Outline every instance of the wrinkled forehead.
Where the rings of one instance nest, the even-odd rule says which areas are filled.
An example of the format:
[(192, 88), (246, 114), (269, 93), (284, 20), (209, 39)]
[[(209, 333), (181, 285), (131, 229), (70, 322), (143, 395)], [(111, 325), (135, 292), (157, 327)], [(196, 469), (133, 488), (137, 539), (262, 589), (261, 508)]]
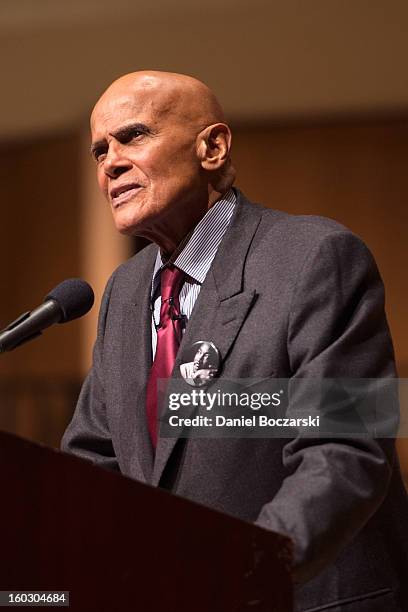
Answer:
[(92, 134), (106, 130), (113, 131), (127, 123), (137, 122), (144, 123), (154, 128), (166, 123), (175, 124), (182, 119), (181, 105), (182, 100), (171, 92), (149, 87), (140, 87), (117, 90), (113, 88), (105, 93), (96, 104), (91, 115), (90, 123)]

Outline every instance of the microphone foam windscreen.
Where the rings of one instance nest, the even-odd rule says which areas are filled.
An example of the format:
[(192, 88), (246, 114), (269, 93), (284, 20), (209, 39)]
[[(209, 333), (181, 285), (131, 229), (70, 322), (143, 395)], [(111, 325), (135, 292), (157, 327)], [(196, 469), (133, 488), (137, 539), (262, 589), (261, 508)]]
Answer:
[(62, 313), (61, 323), (67, 322), (84, 315), (91, 309), (94, 302), (94, 292), (88, 283), (81, 279), (77, 278), (72, 278), (62, 282), (47, 294), (44, 301), (52, 299), (56, 301), (60, 306)]

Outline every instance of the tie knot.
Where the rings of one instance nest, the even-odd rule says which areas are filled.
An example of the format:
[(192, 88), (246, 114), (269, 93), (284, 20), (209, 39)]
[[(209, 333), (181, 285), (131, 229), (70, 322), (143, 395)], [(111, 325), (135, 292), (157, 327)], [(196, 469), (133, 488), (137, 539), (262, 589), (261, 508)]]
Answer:
[(173, 266), (168, 266), (161, 271), (161, 296), (162, 300), (166, 300), (170, 298), (178, 298), (181, 287), (185, 276), (183, 271)]

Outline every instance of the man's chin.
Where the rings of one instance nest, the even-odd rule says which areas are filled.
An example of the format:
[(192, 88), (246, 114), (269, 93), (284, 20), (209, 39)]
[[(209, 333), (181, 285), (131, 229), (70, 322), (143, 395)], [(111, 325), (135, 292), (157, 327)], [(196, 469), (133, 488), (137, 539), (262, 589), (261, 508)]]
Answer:
[(113, 217), (116, 229), (121, 234), (130, 236), (137, 235), (138, 226), (139, 226), (138, 220), (131, 216), (125, 214), (125, 211), (117, 210), (113, 212)]
[(137, 224), (132, 223), (116, 222), (115, 220), (115, 225), (118, 232), (122, 235), (132, 237), (144, 237), (144, 233), (142, 228)]
[(143, 228), (145, 224), (145, 218), (138, 215), (133, 214), (130, 206), (123, 205), (115, 210), (113, 212), (114, 223), (118, 232), (124, 235), (131, 236), (143, 236)]

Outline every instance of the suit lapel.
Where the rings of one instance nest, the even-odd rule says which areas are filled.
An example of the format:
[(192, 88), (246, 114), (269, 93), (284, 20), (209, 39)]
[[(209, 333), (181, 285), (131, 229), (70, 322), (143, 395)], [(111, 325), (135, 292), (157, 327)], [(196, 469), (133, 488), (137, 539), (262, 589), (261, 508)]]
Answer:
[(129, 456), (132, 468), (132, 474), (144, 481), (150, 482), (153, 470), (153, 453), (148, 433), (145, 406), (146, 384), (151, 366), (151, 316), (150, 303), (151, 283), (157, 248), (148, 248), (146, 255), (148, 262), (139, 264), (142, 271), (134, 289), (132, 288), (130, 299), (123, 304), (122, 344), (121, 385), (121, 402), (125, 426), (121, 428), (122, 444), (126, 446), (126, 456)]
[[(245, 290), (243, 279), (246, 256), (261, 219), (262, 210), (248, 203), (239, 192), (236, 211), (229, 227), (221, 243), (216, 256), (204, 282), (191, 316), (179, 350), (173, 373), (173, 379), (179, 377), (179, 365), (187, 361), (186, 354), (191, 348), (192, 344), (197, 341), (212, 341), (221, 353), (221, 368), (231, 349), (235, 339), (256, 297), (255, 291)], [(165, 438), (159, 437), (154, 464), (152, 484), (157, 486), (176, 443), (178, 438)]]

